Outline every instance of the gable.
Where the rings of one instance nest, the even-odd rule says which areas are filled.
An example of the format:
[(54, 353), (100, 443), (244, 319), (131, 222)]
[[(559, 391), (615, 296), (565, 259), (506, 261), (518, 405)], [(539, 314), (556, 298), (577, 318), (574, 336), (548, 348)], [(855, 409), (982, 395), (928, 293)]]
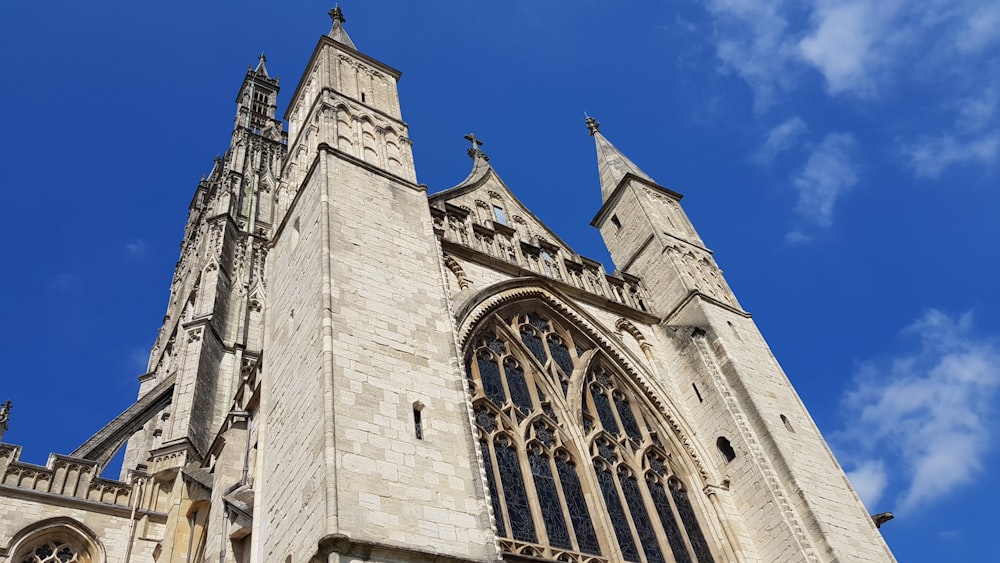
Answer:
[(478, 163), (472, 174), (460, 185), (429, 197), (432, 209), (462, 216), (473, 232), (469, 233), (470, 243), (475, 234), (494, 236), (498, 234), (517, 245), (527, 254), (579, 261), (578, 255), (514, 196), (512, 192), (489, 165)]

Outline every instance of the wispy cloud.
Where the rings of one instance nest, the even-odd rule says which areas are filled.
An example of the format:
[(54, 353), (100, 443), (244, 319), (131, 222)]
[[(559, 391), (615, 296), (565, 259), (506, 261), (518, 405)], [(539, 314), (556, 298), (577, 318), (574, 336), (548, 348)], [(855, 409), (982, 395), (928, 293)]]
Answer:
[(979, 164), (994, 164), (1000, 155), (1000, 134), (994, 133), (970, 139), (962, 140), (951, 134), (947, 134), (936, 137), (922, 139), (905, 147), (903, 151), (915, 174), (920, 177), (935, 178), (948, 168), (956, 165)]
[(786, 92), (792, 85), (792, 69), (789, 65), (795, 56), (796, 46), (790, 35), (788, 22), (782, 11), (783, 2), (779, 0), (711, 0), (707, 5), (709, 13), (715, 17), (717, 27), (714, 36), (716, 51), (722, 70), (735, 73), (749, 85), (754, 95), (755, 109), (759, 112), (766, 110), (776, 102), (777, 95)]
[(885, 492), (892, 492), (895, 511), (906, 512), (940, 499), (971, 480), (981, 471), (990, 440), (992, 401), (1000, 385), (1000, 348), (995, 340), (975, 333), (971, 313), (952, 317), (938, 310), (929, 310), (904, 331), (904, 335), (920, 340), (914, 350), (890, 359), (863, 363), (856, 374), (854, 388), (846, 395), (845, 402), (849, 422), (848, 429), (833, 438), (842, 456), (847, 460), (851, 479), (868, 508), (873, 510)]
[(795, 116), (774, 127), (769, 131), (764, 144), (753, 157), (758, 163), (767, 164), (777, 156), (793, 148), (807, 131), (806, 123), (799, 117)]
[(834, 206), (838, 199), (855, 186), (858, 181), (858, 172), (853, 160), (856, 149), (856, 143), (852, 135), (844, 133), (831, 133), (826, 136), (819, 145), (815, 147), (802, 170), (791, 180), (799, 195), (796, 211), (798, 214), (812, 223), (821, 227), (830, 227), (833, 222)]
[[(903, 0), (808, 0), (804, 3), (787, 0), (711, 0), (705, 5), (715, 27), (712, 41), (720, 68), (743, 79), (753, 92), (755, 111), (760, 114), (791, 101), (807, 90), (811, 81), (802, 79), (815, 71), (824, 79), (826, 95), (835, 99), (849, 98), (852, 103), (920, 101), (927, 111), (922, 115), (940, 117), (957, 110), (954, 128), (942, 128), (936, 119), (911, 120), (887, 125), (908, 130), (900, 142), (906, 163), (916, 176), (935, 177), (954, 165), (988, 165), (997, 161), (1000, 130), (995, 124), (997, 90), (995, 82), (982, 79), (1000, 72), (1000, 3), (984, 0), (928, 0), (916, 3)], [(754, 157), (767, 159), (768, 147)], [(978, 134), (972, 136), (970, 126), (979, 124)]]
[(891, 65), (901, 52), (900, 46), (905, 44), (906, 33), (901, 33), (894, 20), (900, 15), (899, 0), (853, 0), (849, 1), (833, 0), (820, 0), (814, 4), (811, 19), (813, 27), (798, 43), (799, 54), (803, 60), (815, 67), (824, 77), (830, 94), (852, 94), (860, 96), (874, 96), (877, 92), (878, 80), (887, 66)]
[(147, 249), (147, 245), (145, 241), (141, 239), (136, 239), (129, 242), (124, 245), (125, 250), (134, 257), (141, 257), (145, 255)]

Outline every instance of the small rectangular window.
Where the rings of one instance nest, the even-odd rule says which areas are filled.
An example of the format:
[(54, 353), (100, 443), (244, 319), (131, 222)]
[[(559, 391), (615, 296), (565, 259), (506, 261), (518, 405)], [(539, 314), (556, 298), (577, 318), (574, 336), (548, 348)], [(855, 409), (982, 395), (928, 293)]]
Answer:
[(503, 225), (507, 225), (507, 221), (506, 216), (504, 210), (500, 206), (494, 205), (493, 209), (496, 222)]
[(419, 440), (423, 440), (423, 436), (422, 419), (421, 410), (415, 407), (413, 410), (415, 437)]
[(617, 229), (621, 229), (622, 225), (620, 221), (615, 214), (611, 218), (612, 225), (613, 224), (616, 228)]

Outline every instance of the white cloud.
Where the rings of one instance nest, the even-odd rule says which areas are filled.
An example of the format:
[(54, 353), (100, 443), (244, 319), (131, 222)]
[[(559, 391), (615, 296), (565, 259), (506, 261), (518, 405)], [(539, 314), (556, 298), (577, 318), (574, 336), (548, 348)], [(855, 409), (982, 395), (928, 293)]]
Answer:
[(821, 2), (812, 15), (816, 28), (798, 43), (799, 54), (807, 61), (813, 65), (823, 74), (831, 95), (850, 92), (863, 95), (872, 94), (875, 88), (872, 72), (877, 56), (875, 47), (876, 39), (883, 34), (882, 16), (874, 3), (863, 1), (848, 2)]
[(964, 98), (955, 103), (958, 114), (956, 121), (956, 126), (963, 131), (978, 131), (988, 127), (996, 113), (1000, 99), (1000, 90), (993, 86), (977, 95)]
[(903, 151), (916, 176), (936, 179), (946, 169), (956, 165), (965, 165), (978, 163), (987, 165), (995, 163), (1000, 155), (1000, 134), (992, 133), (966, 140), (961, 140), (950, 134), (922, 140), (905, 147)]
[(964, 17), (964, 24), (956, 37), (956, 46), (962, 51), (967, 53), (981, 51), (994, 44), (1000, 42), (1000, 4), (991, 2), (986, 5), (976, 7)]
[(753, 92), (755, 109), (762, 112), (775, 103), (777, 95), (792, 87), (790, 63), (794, 56), (796, 47), (788, 32), (788, 23), (782, 12), (783, 2), (779, 0), (711, 0), (707, 6), (710, 13), (715, 16), (717, 25), (714, 37), (717, 56), (721, 63), (723, 70), (737, 74), (747, 83)]
[(834, 205), (839, 198), (855, 186), (858, 181), (858, 173), (851, 159), (856, 148), (856, 143), (852, 135), (844, 133), (832, 133), (827, 135), (813, 151), (804, 167), (791, 181), (799, 193), (796, 211), (804, 218), (821, 227), (832, 226)]
[(124, 246), (127, 252), (131, 255), (135, 257), (141, 257), (146, 253), (147, 245), (145, 241), (141, 239), (136, 239), (132, 241), (125, 244)]
[[(903, 334), (919, 337), (919, 349), (885, 361), (864, 363), (857, 372), (854, 389), (847, 394), (845, 402), (849, 416), (848, 429), (835, 437), (835, 442), (845, 445), (842, 455), (854, 464), (851, 474), (857, 489), (872, 510), (878, 501), (880, 490), (892, 489), (900, 512), (911, 510), (939, 499), (972, 480), (982, 469), (990, 438), (991, 403), (1000, 385), (1000, 348), (993, 339), (975, 334), (970, 312), (954, 318), (936, 310), (930, 310), (905, 330)], [(880, 473), (887, 481), (880, 484)]]
[(860, 463), (851, 471), (847, 473), (848, 478), (866, 507), (875, 507), (885, 491), (888, 480), (883, 462), (876, 460), (869, 460)]
[(755, 156), (755, 160), (763, 164), (768, 163), (778, 155), (794, 147), (799, 140), (807, 131), (807, 127), (804, 121), (800, 117), (796, 116), (788, 119), (779, 125), (770, 130), (764, 145), (759, 149)]

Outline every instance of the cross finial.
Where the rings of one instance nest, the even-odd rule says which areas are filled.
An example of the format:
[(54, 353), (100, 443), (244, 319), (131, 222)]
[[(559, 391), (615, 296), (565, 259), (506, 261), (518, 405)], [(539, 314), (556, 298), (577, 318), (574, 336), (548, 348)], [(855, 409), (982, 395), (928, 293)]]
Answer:
[(261, 64), (265, 63), (267, 59), (264, 53), (263, 52), (259, 55), (258, 59)]
[(328, 14), (331, 19), (334, 23), (339, 22), (342, 24), (346, 22), (341, 9), (338, 3), (334, 8), (330, 10)]
[(471, 144), (473, 149), (477, 149), (478, 147), (483, 145), (483, 141), (477, 138), (473, 132), (464, 136), (464, 139), (468, 140)]
[(467, 152), (470, 158), (477, 159), (475, 158), (480, 157), (489, 162), (489, 157), (479, 147), (483, 146), (483, 141), (477, 138), (473, 132), (464, 136), (464, 139), (468, 140), (471, 145)]
[(600, 123), (594, 118), (590, 116), (585, 113), (586, 118), (585, 121), (590, 136), (593, 136), (599, 132)]

